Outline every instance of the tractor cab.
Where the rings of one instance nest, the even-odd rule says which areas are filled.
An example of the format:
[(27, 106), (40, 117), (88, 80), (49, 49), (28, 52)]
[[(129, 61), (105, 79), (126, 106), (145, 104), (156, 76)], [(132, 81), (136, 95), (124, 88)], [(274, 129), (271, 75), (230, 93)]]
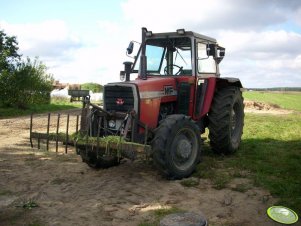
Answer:
[[(157, 33), (155, 34), (143, 27), (142, 32), (142, 42), (137, 55), (134, 57), (135, 61), (131, 66), (131, 73), (138, 73), (140, 79), (146, 79), (150, 76), (199, 76), (214, 76), (219, 75), (218, 65), (225, 55), (225, 48), (218, 45), (215, 39), (189, 31), (185, 31), (184, 29), (180, 29), (175, 32), (163, 33)], [(129, 55), (133, 52), (134, 42), (132, 41), (127, 49), (127, 54)]]
[[(190, 31), (179, 29), (175, 32), (157, 33), (153, 33), (142, 27), (142, 44), (132, 41), (127, 48), (127, 55), (133, 57), (135, 62), (125, 62), (125, 70), (121, 72), (121, 77), (124, 82), (128, 84), (132, 83), (138, 87), (140, 95), (140, 106), (147, 106), (144, 108), (140, 108), (139, 116), (143, 121), (148, 122), (151, 127), (155, 128), (162, 119), (169, 114), (182, 114), (191, 116), (195, 121), (199, 121), (208, 113), (214, 93), (217, 78), (219, 77), (219, 64), (222, 60), (225, 54), (225, 48), (218, 45), (216, 39)], [(132, 56), (134, 48), (136, 44), (140, 44), (136, 56)], [(138, 78), (134, 81), (129, 78), (132, 73), (138, 74)], [(151, 111), (158, 115), (158, 118), (144, 113), (147, 108), (146, 112)], [(144, 104), (144, 101), (149, 102), (152, 98), (152, 105), (148, 104)], [(200, 126), (202, 131), (205, 126)]]

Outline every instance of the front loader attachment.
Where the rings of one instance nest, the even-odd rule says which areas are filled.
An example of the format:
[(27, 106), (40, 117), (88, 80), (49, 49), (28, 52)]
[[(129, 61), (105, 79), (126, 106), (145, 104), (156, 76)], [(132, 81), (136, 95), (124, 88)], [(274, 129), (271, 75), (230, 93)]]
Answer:
[(76, 142), (73, 141), (71, 134), (77, 134), (79, 131), (79, 121), (81, 116), (79, 111), (72, 113), (60, 114), (56, 114), (48, 113), (47, 116), (43, 115), (33, 115), (33, 113), (30, 117), (30, 142), (32, 149), (36, 143), (38, 149), (41, 149), (41, 146), (44, 144), (47, 151), (49, 151), (49, 145), (55, 143), (55, 149), (57, 153), (61, 151), (61, 145), (58, 144), (64, 143), (64, 151), (67, 155), (68, 151), (68, 145), (76, 146)]
[[(137, 120), (134, 112), (123, 113), (119, 112), (108, 112), (99, 106), (86, 101), (82, 109), (80, 114), (52, 114), (48, 113), (46, 117), (31, 115), (30, 122), (30, 142), (32, 148), (36, 143), (39, 150), (43, 144), (48, 152), (50, 146), (54, 143), (56, 152), (59, 152), (59, 144), (63, 144), (65, 154), (71, 148), (82, 157), (82, 160), (92, 167), (106, 167), (117, 164), (123, 158), (134, 160), (138, 158), (148, 158), (151, 154), (151, 146), (147, 144), (147, 139), (149, 134), (149, 130), (147, 126)], [(138, 135), (133, 130), (139, 126), (144, 128), (144, 138), (141, 143), (135, 142), (134, 137)], [(114, 130), (110, 129), (108, 125), (110, 120), (120, 120), (119, 127)], [(41, 126), (41, 121), (45, 123), (45, 126)]]

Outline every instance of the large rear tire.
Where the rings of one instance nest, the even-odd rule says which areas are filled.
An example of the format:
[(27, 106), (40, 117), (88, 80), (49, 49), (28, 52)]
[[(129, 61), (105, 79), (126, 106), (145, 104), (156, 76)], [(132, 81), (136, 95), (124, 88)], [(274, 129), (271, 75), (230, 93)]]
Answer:
[(215, 153), (222, 154), (229, 154), (235, 152), (239, 147), (241, 141), (241, 137), (243, 132), (244, 120), (244, 107), (242, 93), (238, 87), (229, 86), (217, 91), (216, 91), (209, 114), (209, 134), (210, 144), (212, 149)]
[(154, 138), (152, 142), (153, 158), (154, 162), (157, 167), (164, 175), (170, 179), (179, 179), (187, 177), (195, 170), (196, 166), (200, 159), (200, 152), (201, 142), (199, 129), (196, 125), (190, 118), (183, 115), (168, 115), (165, 119), (161, 121), (159, 127), (156, 129)]

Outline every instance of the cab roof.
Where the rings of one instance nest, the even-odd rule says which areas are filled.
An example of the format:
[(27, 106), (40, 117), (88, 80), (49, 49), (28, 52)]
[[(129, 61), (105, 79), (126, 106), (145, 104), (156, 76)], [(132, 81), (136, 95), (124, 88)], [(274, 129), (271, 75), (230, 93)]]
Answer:
[(189, 31), (184, 31), (184, 28), (179, 30), (183, 30), (184, 32), (184, 34), (179, 34), (178, 32), (174, 32), (156, 33), (151, 33), (151, 35), (146, 37), (146, 39), (159, 38), (176, 37), (192, 37), (208, 41), (215, 43), (217, 43), (216, 39), (211, 37), (200, 34), (195, 32)]

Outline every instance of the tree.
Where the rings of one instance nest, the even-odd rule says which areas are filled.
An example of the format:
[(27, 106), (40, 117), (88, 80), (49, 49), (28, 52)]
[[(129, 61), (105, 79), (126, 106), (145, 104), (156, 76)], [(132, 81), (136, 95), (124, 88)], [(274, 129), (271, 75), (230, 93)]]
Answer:
[(31, 104), (44, 104), (50, 102), (50, 93), (52, 89), (53, 79), (51, 75), (47, 73), (45, 65), (36, 58), (33, 62), (30, 58), (26, 58), (28, 59), (19, 63), (14, 72), (8, 73), (7, 71), (2, 74), (0, 81), (0, 87), (2, 87), (2, 91), (3, 95), (2, 104), (9, 107), (17, 107), (23, 109), (27, 108)]
[(84, 90), (89, 90), (93, 92), (94, 93), (98, 93), (103, 92), (103, 86), (99, 84), (95, 83), (83, 83), (85, 84), (81, 84), (81, 89)]
[(21, 57), (22, 56), (18, 54), (18, 48), (19, 50), (18, 43), (15, 36), (11, 36), (11, 37), (5, 34), (3, 30), (0, 30), (0, 72), (1, 74), (3, 70), (13, 71), (15, 67), (18, 63)]
[(23, 61), (18, 53), (18, 43), (15, 36), (10, 37), (5, 34), (4, 31), (0, 31), (0, 89), (1, 93), (0, 98), (0, 106), (9, 107), (27, 108), (29, 104), (50, 103), (50, 93), (52, 89), (53, 77), (47, 73), (47, 68), (43, 63), (36, 58), (33, 61), (29, 58)]

